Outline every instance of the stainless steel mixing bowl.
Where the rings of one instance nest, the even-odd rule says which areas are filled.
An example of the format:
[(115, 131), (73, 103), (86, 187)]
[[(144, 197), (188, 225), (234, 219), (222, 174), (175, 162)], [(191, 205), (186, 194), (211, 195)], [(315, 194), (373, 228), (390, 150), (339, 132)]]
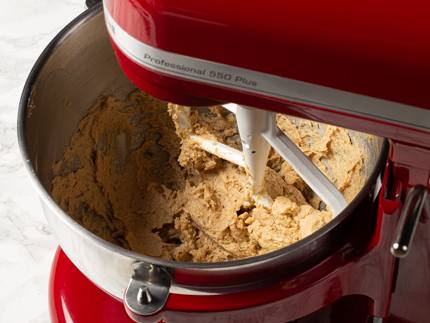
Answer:
[(61, 247), (78, 269), (97, 285), (115, 297), (123, 299), (124, 293), (132, 278), (143, 279), (149, 275), (158, 277), (161, 285), (166, 284), (167, 293), (188, 294), (229, 293), (253, 289), (269, 285), (305, 270), (330, 255), (344, 242), (354, 225), (374, 200), (377, 179), (385, 164), (388, 145), (384, 139), (375, 137), (371, 143), (364, 140), (369, 157), (366, 163), (368, 179), (365, 186), (352, 203), (334, 220), (310, 236), (292, 245), (268, 254), (244, 260), (221, 263), (187, 263), (168, 261), (149, 257), (126, 250), (102, 240), (74, 222), (50, 197), (53, 173), (52, 166), (61, 156), (78, 124), (101, 93), (116, 92), (117, 96), (124, 97), (136, 88), (124, 75), (118, 65), (106, 31), (102, 6), (97, 6), (86, 11), (59, 33), (42, 54), (30, 74), (24, 89), (19, 107), (18, 128), (19, 143), (26, 168), (41, 199), (44, 211)]

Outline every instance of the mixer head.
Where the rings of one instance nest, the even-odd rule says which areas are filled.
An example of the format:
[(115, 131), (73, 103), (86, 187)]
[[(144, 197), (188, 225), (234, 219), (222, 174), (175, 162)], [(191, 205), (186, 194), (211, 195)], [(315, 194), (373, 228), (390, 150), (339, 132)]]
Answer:
[(322, 3), (318, 1), (282, 2), (271, 0), (263, 2), (222, 0), (213, 3), (182, 1), (179, 7), (174, 1), (155, 1), (105, 0), (105, 18), (118, 60), (125, 73), (136, 85), (155, 96), (174, 103), (186, 105), (213, 105), (222, 102), (231, 102), (336, 125), (405, 142), (412, 141), (418, 145), (429, 146), (430, 118), (430, 102), (428, 98), (430, 43), (430, 30), (425, 13), (426, 2), (421, 0), (393, 5), (388, 10), (384, 2), (362, 2), (358, 5), (341, 1)]

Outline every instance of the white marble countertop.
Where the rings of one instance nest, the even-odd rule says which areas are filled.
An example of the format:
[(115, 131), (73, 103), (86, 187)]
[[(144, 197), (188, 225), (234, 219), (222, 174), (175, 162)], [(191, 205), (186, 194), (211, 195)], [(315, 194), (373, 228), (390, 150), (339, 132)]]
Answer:
[(48, 283), (51, 264), (57, 245), (55, 238), (45, 219), (36, 191), (32, 186), (23, 165), (17, 140), (17, 109), (23, 87), (30, 70), (40, 54), (53, 37), (73, 19), (85, 10), (85, 0), (14, 0), (0, 0), (0, 203), (0, 322), (38, 323), (50, 322), (48, 306)]

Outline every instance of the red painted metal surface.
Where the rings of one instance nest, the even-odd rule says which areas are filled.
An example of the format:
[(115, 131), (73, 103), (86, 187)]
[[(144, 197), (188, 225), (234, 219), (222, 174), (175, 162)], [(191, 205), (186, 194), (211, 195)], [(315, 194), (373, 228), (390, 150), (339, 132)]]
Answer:
[[(406, 258), (396, 259), (394, 266), (391, 303), (390, 306), (390, 314), (394, 322), (428, 322), (430, 317), (430, 279), (430, 226), (428, 221), (422, 221), (429, 216), (424, 209), (421, 219), (418, 224), (409, 254)], [(430, 192), (430, 166), (429, 168), (430, 155), (429, 151), (426, 152), (411, 145), (409, 147), (402, 144), (394, 143), (392, 149), (391, 156), (396, 159), (389, 171), (391, 177), (387, 189), (386, 205), (387, 209), (395, 207), (398, 203), (402, 204), (409, 190), (415, 185), (420, 184), (426, 186)], [(409, 166), (414, 163), (415, 167)], [(430, 197), (427, 202), (430, 203)]]
[(124, 309), (122, 301), (107, 294), (95, 285), (82, 274), (59, 247), (55, 255), (51, 271), (49, 286), (49, 302), (51, 323), (107, 323), (111, 322), (132, 323), (135, 322), (129, 318)]
[(338, 0), (323, 2), (315, 0), (293, 1), (268, 0), (264, 1), (236, 1), (222, 0), (214, 2), (187, 0), (180, 1), (168, 0), (149, 1), (141, 0), (109, 0), (104, 2), (116, 22), (128, 33), (140, 41), (157, 48), (172, 52), (285, 77), (293, 79), (429, 109), (428, 87), (430, 75), (430, 28), (427, 15), (430, 8), (430, 3), (424, 0), (398, 1), (375, 1), (369, 0), (349, 2)]

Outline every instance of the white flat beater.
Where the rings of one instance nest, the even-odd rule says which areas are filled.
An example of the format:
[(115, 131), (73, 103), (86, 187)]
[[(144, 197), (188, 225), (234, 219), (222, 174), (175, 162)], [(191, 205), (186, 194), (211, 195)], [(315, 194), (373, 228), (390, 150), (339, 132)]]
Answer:
[(317, 195), (331, 208), (334, 217), (341, 213), (347, 205), (347, 201), (342, 194), (336, 187), (288, 137), (276, 126), (276, 113), (230, 103), (222, 106), (235, 114), (244, 153), (214, 140), (205, 139), (190, 132), (191, 126), (189, 119), (191, 108), (186, 106), (173, 105), (177, 123), (183, 133), (191, 140), (196, 143), (204, 150), (247, 169), (251, 188), (249, 192), (249, 198), (256, 206), (261, 205), (267, 208), (271, 207), (273, 201), (263, 189), (263, 180), (269, 152), (271, 146), (286, 160)]

